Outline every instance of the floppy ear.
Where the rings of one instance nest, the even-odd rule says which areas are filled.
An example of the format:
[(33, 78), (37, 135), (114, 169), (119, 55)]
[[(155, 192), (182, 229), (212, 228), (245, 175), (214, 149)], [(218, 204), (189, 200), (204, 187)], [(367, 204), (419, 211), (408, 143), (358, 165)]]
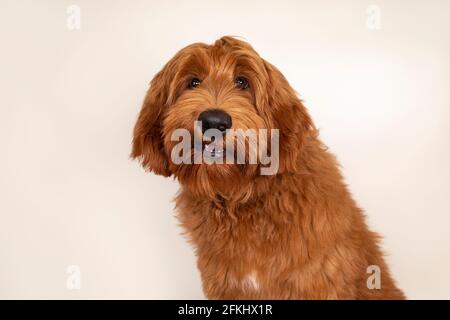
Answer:
[(267, 88), (268, 95), (267, 100), (269, 111), (272, 115), (274, 128), (279, 129), (279, 151), (280, 162), (279, 172), (295, 172), (299, 170), (298, 165), (298, 158), (306, 136), (314, 127), (311, 119), (301, 101), (286, 79), (278, 69), (264, 60), (265, 68), (268, 74), (269, 82)]
[(170, 81), (166, 74), (167, 72), (167, 66), (162, 70), (152, 80), (143, 103), (139, 116), (134, 128), (131, 157), (134, 159), (138, 158), (143, 167), (157, 174), (170, 177), (171, 173), (168, 167), (168, 159), (164, 149), (161, 124), (163, 110), (167, 103), (169, 92)]

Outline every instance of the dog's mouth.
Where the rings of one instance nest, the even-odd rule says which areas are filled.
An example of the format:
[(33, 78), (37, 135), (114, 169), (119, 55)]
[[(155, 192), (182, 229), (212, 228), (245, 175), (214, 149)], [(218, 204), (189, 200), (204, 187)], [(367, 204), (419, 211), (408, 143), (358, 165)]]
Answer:
[(224, 154), (225, 149), (224, 151), (223, 141), (222, 139), (218, 140), (216, 140), (212, 137), (210, 142), (204, 141), (203, 144), (203, 148), (204, 152), (208, 157), (215, 158), (222, 158)]

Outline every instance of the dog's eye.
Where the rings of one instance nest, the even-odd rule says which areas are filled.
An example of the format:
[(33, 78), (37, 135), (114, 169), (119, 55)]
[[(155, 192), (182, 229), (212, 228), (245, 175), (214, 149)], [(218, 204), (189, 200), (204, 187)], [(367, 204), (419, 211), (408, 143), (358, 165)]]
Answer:
[(189, 84), (189, 88), (192, 88), (190, 89), (198, 87), (201, 83), (201, 79), (200, 81), (198, 78), (194, 78), (190, 80)]
[(235, 80), (235, 86), (240, 89), (247, 89), (249, 86), (248, 80), (246, 78), (238, 76)]

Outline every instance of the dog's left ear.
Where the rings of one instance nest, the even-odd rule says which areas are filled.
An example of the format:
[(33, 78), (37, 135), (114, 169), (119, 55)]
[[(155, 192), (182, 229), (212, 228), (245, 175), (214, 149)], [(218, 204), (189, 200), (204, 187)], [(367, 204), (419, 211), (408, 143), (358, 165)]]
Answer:
[(143, 103), (139, 116), (134, 128), (131, 157), (134, 159), (138, 158), (143, 167), (157, 174), (165, 176), (170, 176), (171, 172), (168, 168), (168, 158), (164, 150), (161, 125), (163, 109), (166, 106), (169, 93), (170, 80), (166, 73), (169, 68), (167, 64), (152, 80), (148, 91)]
[(267, 97), (268, 110), (272, 114), (273, 128), (279, 129), (279, 151), (280, 163), (279, 172), (296, 172), (298, 169), (298, 157), (306, 136), (310, 133), (313, 128), (313, 123), (304, 106), (299, 98), (286, 79), (278, 69), (268, 62), (264, 61), (265, 68), (268, 74)]

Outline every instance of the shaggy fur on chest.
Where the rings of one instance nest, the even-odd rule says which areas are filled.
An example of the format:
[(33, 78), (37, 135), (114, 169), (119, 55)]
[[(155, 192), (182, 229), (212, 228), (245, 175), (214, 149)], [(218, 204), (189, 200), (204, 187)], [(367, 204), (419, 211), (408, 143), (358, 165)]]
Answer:
[[(259, 177), (237, 195), (238, 199), (226, 199), (218, 195), (214, 200), (196, 197), (186, 188), (182, 189), (176, 199), (179, 218), (198, 255), (198, 267), (201, 272), (204, 290), (208, 298), (219, 299), (404, 299), (402, 292), (396, 288), (378, 246), (378, 236), (367, 229), (362, 212), (356, 205), (343, 182), (334, 158), (313, 135), (309, 139), (299, 160), (303, 170), (295, 174), (286, 173), (272, 177)], [(368, 275), (367, 268), (372, 265), (380, 266), (381, 272), (381, 289), (367, 289)], [(250, 274), (252, 281), (247, 280)]]

